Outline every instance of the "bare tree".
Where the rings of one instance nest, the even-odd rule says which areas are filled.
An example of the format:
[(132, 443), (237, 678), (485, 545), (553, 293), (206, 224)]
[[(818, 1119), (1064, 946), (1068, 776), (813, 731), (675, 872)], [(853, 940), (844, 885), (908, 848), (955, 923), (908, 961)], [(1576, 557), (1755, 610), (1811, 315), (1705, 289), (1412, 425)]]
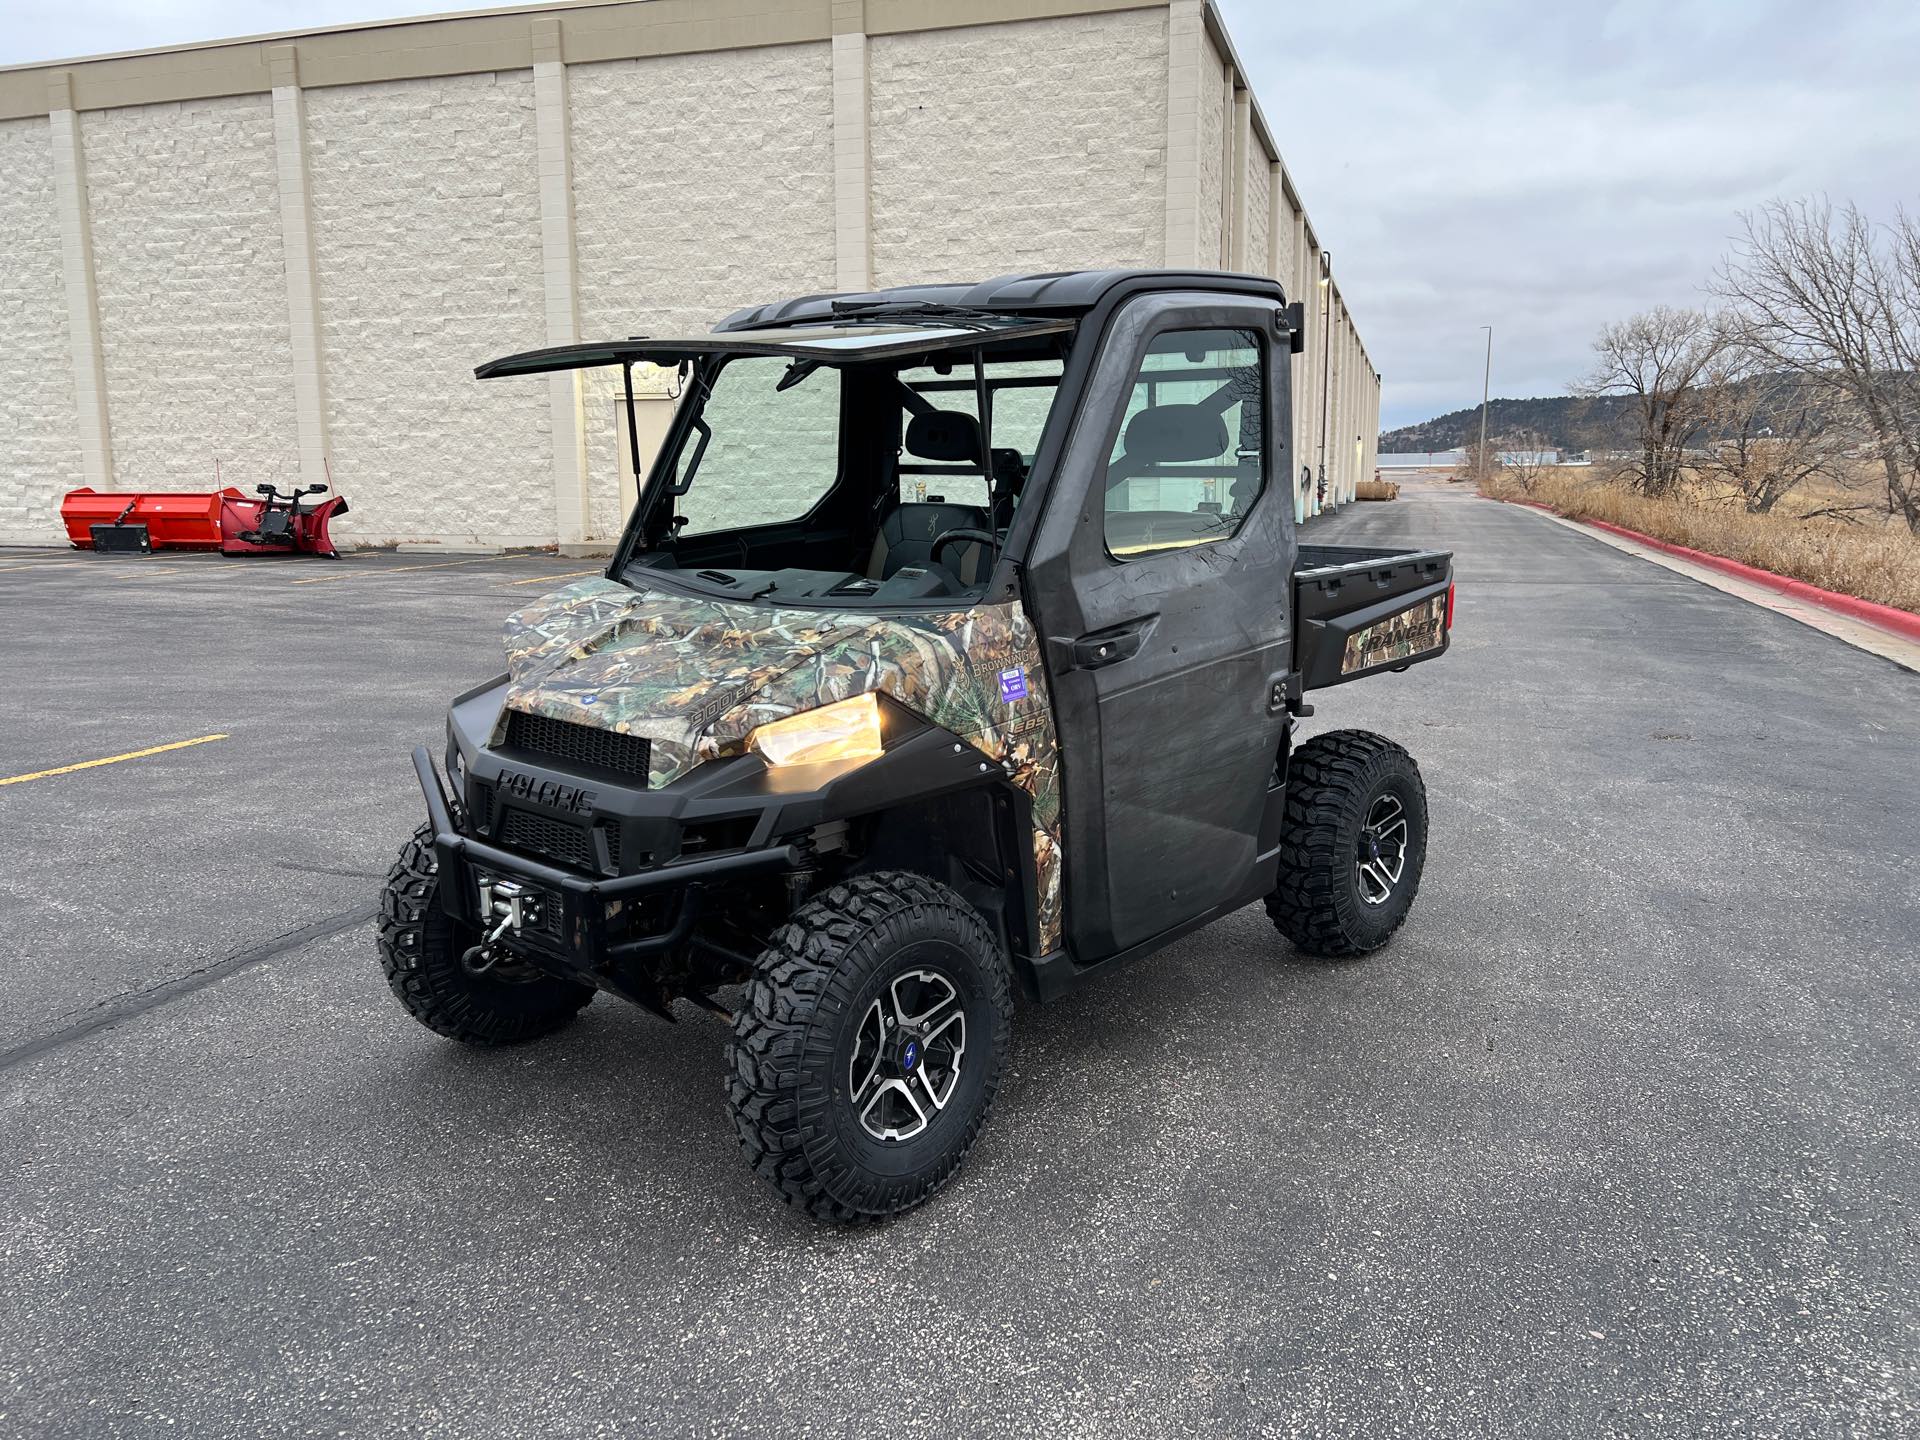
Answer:
[(1846, 453), (1858, 436), (1850, 403), (1826, 386), (1796, 373), (1775, 370), (1766, 352), (1735, 343), (1707, 373), (1701, 391), (1706, 452), (1694, 466), (1703, 479), (1726, 486), (1749, 513), (1769, 513), (1784, 497), (1815, 478), (1844, 480)]
[(1700, 389), (1703, 377), (1725, 350), (1729, 334), (1722, 318), (1697, 310), (1659, 306), (1604, 328), (1593, 344), (1598, 359), (1593, 371), (1575, 390), (1584, 396), (1627, 395), (1635, 402), (1637, 457), (1627, 468), (1639, 490), (1650, 496), (1669, 496), (1679, 487), (1686, 452), (1700, 434), (1704, 420)]
[(1490, 440), (1483, 448), (1475, 431), (1462, 442), (1461, 449), (1463, 456), (1462, 465), (1451, 478), (1456, 481), (1468, 481), (1477, 485), (1483, 483), (1493, 475), (1497, 465), (1497, 444)]
[(1749, 338), (1779, 368), (1794, 371), (1849, 397), (1868, 426), (1884, 477), (1887, 510), (1920, 534), (1920, 219), (1901, 211), (1889, 225), (1877, 226), (1852, 203), (1836, 208), (1824, 201), (1773, 202), (1743, 217), (1744, 231), (1716, 277), (1716, 290), (1739, 308)]
[(1535, 430), (1521, 430), (1500, 438), (1496, 445), (1498, 463), (1504, 476), (1528, 496), (1534, 493), (1549, 464), (1548, 456), (1552, 453), (1545, 436)]

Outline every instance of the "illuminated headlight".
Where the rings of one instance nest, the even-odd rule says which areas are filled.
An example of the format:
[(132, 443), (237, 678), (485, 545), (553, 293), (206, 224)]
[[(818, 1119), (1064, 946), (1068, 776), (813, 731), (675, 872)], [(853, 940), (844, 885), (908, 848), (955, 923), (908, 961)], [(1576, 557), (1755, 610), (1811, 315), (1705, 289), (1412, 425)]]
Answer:
[(875, 695), (871, 692), (760, 726), (753, 731), (748, 743), (772, 765), (784, 766), (879, 757), (883, 751), (879, 709)]

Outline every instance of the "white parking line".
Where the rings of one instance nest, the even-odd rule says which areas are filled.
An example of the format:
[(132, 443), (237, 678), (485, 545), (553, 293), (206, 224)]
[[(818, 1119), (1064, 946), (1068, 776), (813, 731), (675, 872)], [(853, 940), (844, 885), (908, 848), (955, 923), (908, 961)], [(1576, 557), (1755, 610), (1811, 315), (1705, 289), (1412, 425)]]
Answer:
[(529, 578), (504, 582), (508, 585), (521, 586), (542, 583), (553, 583), (569, 579), (604, 574), (604, 569), (594, 569), (555, 575), (539, 575)]
[[(363, 573), (383, 575), (470, 565), (496, 560), (498, 556), (487, 555), (447, 562), (436, 562), (420, 565), (389, 566), (385, 567), (365, 565), (361, 567)], [(354, 578), (352, 573), (338, 573), (295, 580), (289, 583), (297, 585), (324, 583)], [(341, 563), (351, 565), (356, 562), (347, 561)]]

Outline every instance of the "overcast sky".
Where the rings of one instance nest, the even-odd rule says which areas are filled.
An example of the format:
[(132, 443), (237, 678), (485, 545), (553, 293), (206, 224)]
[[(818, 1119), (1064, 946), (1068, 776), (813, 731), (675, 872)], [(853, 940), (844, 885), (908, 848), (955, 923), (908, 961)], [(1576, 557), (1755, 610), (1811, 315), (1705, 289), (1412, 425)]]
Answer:
[[(1386, 384), (1383, 423), (1391, 427), (1478, 402), (1484, 323), (1495, 326), (1493, 393), (1510, 397), (1560, 393), (1588, 364), (1587, 342), (1603, 322), (1657, 302), (1694, 303), (1741, 210), (1770, 197), (1826, 193), (1887, 213), (1897, 201), (1920, 206), (1920, 10), (1917, 0), (1618, 0), (1615, 4), (1409, 0), (1219, 0), (1252, 84)], [(467, 7), (455, 0), (304, 0), (299, 5), (216, 0), (1, 0), (0, 64)]]

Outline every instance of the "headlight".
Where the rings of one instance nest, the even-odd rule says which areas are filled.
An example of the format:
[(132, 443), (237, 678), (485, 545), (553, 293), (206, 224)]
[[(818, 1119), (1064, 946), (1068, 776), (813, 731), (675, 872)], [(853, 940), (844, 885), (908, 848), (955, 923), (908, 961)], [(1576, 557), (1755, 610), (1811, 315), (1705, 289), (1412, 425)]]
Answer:
[(879, 757), (883, 751), (879, 709), (875, 695), (870, 692), (757, 727), (748, 741), (771, 765), (782, 766)]

